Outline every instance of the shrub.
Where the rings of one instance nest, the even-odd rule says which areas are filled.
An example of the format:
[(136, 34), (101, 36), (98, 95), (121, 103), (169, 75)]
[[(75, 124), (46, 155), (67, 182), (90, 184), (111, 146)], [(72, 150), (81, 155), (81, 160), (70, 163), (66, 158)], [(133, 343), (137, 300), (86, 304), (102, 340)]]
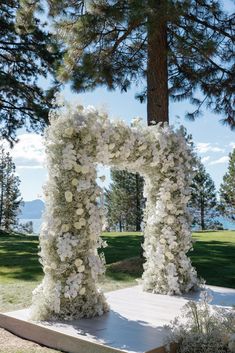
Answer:
[(189, 301), (183, 309), (182, 315), (174, 320), (170, 327), (171, 331), (170, 340), (177, 343), (177, 353), (235, 353), (235, 310), (230, 308), (224, 308), (212, 306), (210, 304), (212, 297), (209, 292), (203, 290), (199, 302)]

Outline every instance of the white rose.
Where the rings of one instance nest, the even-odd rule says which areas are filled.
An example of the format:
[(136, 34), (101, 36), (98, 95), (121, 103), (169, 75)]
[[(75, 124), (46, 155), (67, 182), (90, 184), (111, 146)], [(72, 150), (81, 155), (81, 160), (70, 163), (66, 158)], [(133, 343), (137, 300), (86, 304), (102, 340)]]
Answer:
[(76, 259), (75, 261), (75, 265), (76, 267), (80, 267), (82, 265), (83, 261), (80, 259)]
[(65, 198), (67, 202), (72, 202), (73, 198), (73, 196), (71, 192), (70, 191), (66, 191), (65, 194)]
[(51, 268), (55, 270), (57, 267), (56, 263), (52, 262), (51, 264)]
[(174, 217), (170, 216), (167, 218), (167, 224), (171, 225), (174, 224), (175, 220)]
[(64, 132), (65, 135), (69, 137), (71, 137), (72, 133), (73, 135), (74, 129), (71, 127), (67, 128), (66, 128)]
[(88, 173), (89, 171), (89, 167), (85, 165), (86, 166), (82, 166), (81, 168), (81, 172), (84, 174)]
[(109, 149), (112, 150), (115, 146), (114, 142), (113, 144), (112, 142), (109, 146)]
[(168, 259), (173, 260), (174, 258), (173, 254), (169, 252), (165, 252), (167, 253), (165, 254)]
[(79, 221), (82, 226), (84, 226), (86, 224), (86, 220), (83, 218), (82, 217)]
[(82, 287), (80, 291), (79, 292), (80, 295), (84, 295), (86, 291), (85, 287)]
[(82, 226), (81, 226), (80, 222), (75, 222), (74, 225), (75, 228), (79, 230), (79, 228), (80, 230)]
[(72, 183), (73, 186), (77, 186), (79, 182), (79, 180), (75, 178), (74, 178), (71, 183)]
[(84, 272), (85, 268), (84, 264), (83, 266), (82, 264), (81, 266), (77, 268), (78, 272), (81, 272), (79, 273)]
[(61, 231), (64, 233), (68, 232), (70, 228), (68, 224), (63, 224), (61, 227)]
[(78, 208), (76, 211), (77, 216), (78, 215), (82, 215), (84, 211), (82, 208)]
[(147, 145), (145, 144), (143, 144), (139, 146), (139, 150), (141, 151), (146, 149), (147, 147)]
[(74, 170), (78, 173), (80, 173), (82, 171), (82, 167), (78, 164), (77, 164), (74, 166)]

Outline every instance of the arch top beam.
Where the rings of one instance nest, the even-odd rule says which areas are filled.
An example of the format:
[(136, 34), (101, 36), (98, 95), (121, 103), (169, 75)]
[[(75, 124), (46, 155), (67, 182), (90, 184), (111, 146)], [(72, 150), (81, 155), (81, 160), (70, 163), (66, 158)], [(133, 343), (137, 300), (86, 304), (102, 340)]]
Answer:
[(102, 315), (108, 308), (103, 294), (98, 287), (98, 278), (104, 271), (104, 257), (96, 250), (104, 245), (101, 236), (103, 211), (97, 200), (102, 192), (96, 183), (96, 164), (100, 163), (138, 172), (145, 177), (145, 196), (147, 200), (144, 219), (144, 252), (146, 259), (142, 281), (144, 290), (166, 294), (180, 294), (188, 291), (198, 284), (196, 272), (186, 254), (192, 247), (190, 224), (190, 216), (187, 209), (190, 191), (189, 186), (191, 181), (193, 157), (190, 145), (186, 142), (183, 129), (176, 130), (166, 125), (145, 127), (137, 122), (130, 127), (119, 121), (111, 122), (107, 116), (92, 108), (77, 107), (74, 111), (56, 111), (51, 116), (51, 124), (46, 133), (45, 138), (49, 179), (45, 188), (46, 208), (43, 225), (40, 236), (41, 258), (45, 275), (41, 285), (34, 291), (32, 311), (34, 319), (62, 318), (67, 319)]

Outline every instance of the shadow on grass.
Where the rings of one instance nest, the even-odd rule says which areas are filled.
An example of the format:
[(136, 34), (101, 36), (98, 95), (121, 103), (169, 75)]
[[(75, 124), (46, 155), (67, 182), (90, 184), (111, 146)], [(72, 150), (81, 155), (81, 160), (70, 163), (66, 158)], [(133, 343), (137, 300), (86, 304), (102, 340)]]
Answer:
[(199, 276), (203, 277), (206, 280), (207, 284), (222, 286), (226, 287), (235, 288), (235, 244), (230, 242), (217, 241), (213, 240), (211, 241), (197, 241), (194, 247), (194, 251), (189, 253), (191, 259), (193, 264), (196, 268), (198, 272)]
[(38, 242), (37, 238), (33, 237), (23, 237), (17, 236), (15, 237), (12, 236), (8, 237), (0, 237), (0, 276), (4, 279), (13, 279), (29, 281), (35, 281), (40, 279), (42, 275), (42, 270), (41, 266), (39, 262), (38, 253)]
[[(205, 279), (207, 284), (233, 288), (235, 288), (235, 244), (231, 242), (215, 241), (216, 240), (208, 241), (200, 240), (194, 246), (194, 251), (190, 252), (189, 255), (193, 264), (196, 268), (199, 276)], [(115, 252), (117, 248), (115, 244), (116, 239), (112, 239), (112, 248), (108, 247), (106, 249), (106, 256), (110, 261), (111, 264), (107, 266), (106, 276), (114, 280), (123, 281), (132, 281), (136, 278), (141, 277), (143, 270), (143, 261), (139, 256), (141, 237), (134, 239), (127, 239), (128, 247), (125, 248), (125, 242), (123, 238), (118, 243), (118, 249), (115, 255), (115, 259), (119, 258), (120, 261), (112, 264), (112, 252)], [(128, 253), (129, 260), (123, 259), (125, 253)], [(130, 256), (138, 256), (135, 258), (131, 259)]]
[(126, 236), (120, 236), (116, 237), (106, 236), (101, 237), (107, 242), (108, 246), (101, 251), (104, 252), (107, 264), (113, 263), (119, 261), (130, 258), (135, 257), (140, 255), (141, 247), (141, 241), (143, 237), (138, 235), (130, 235)]
[(127, 259), (117, 262), (114, 263), (107, 266), (106, 275), (106, 277), (111, 278), (112, 280), (129, 282), (135, 280), (136, 278), (140, 278), (143, 272), (143, 264), (144, 260), (139, 257), (135, 257), (133, 258)]
[[(190, 257), (200, 276), (206, 280), (207, 284), (235, 288), (235, 243), (215, 240), (208, 241), (201, 238), (194, 246), (194, 251), (189, 253)], [(0, 279), (10, 280), (15, 279), (19, 280), (32, 281), (40, 280), (43, 273), (38, 258), (38, 237), (21, 237), (17, 236), (13, 237), (0, 236)], [(106, 276), (117, 281), (131, 281), (141, 276), (143, 263), (139, 256), (141, 247), (141, 236), (133, 234), (134, 235), (116, 236), (106, 235), (102, 238), (107, 241), (108, 247), (102, 250), (105, 254), (107, 265), (107, 269)]]

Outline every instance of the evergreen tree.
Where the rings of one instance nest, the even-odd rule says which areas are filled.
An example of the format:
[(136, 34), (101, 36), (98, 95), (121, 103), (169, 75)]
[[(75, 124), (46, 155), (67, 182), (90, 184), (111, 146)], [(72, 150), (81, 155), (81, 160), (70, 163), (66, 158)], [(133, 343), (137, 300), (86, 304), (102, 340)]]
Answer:
[(0, 161), (0, 228), (7, 230), (11, 230), (13, 226), (17, 224), (17, 217), (19, 212), (21, 201), (19, 186), (20, 182), (19, 177), (15, 175), (15, 166), (9, 153), (6, 153), (3, 147), (1, 145), (0, 150), (0, 156), (1, 154)]
[[(231, 128), (235, 128), (234, 107), (232, 98), (234, 91), (233, 82), (234, 72), (232, 32), (235, 16), (227, 14), (221, 1), (217, 0), (93, 0), (68, 0), (64, 1), (52, 0), (46, 0), (50, 15), (58, 33), (58, 37), (64, 44), (65, 49), (64, 62), (59, 71), (59, 77), (65, 81), (72, 81), (72, 88), (78, 92), (104, 85), (111, 89), (119, 88), (125, 91), (134, 83), (141, 84), (146, 81), (146, 88), (136, 96), (142, 101), (147, 99), (147, 116), (149, 125), (153, 122), (168, 121), (169, 117), (168, 108), (169, 96), (176, 100), (188, 99), (196, 106), (195, 110), (187, 114), (187, 118), (194, 119), (199, 115), (204, 104), (214, 112), (224, 114), (223, 122), (229, 124)], [(25, 29), (33, 24), (33, 13), (38, 7), (42, 8), (45, 1), (35, 0), (20, 0), (21, 6), (19, 13), (21, 27)]]
[(18, 231), (29, 234), (33, 234), (34, 233), (33, 228), (33, 222), (31, 221), (27, 221), (29, 222), (21, 223), (20, 223), (17, 229)]
[(124, 228), (126, 229), (131, 226), (135, 228), (136, 231), (140, 231), (143, 214), (144, 199), (143, 198), (143, 178), (137, 173), (130, 173), (124, 170), (120, 171), (120, 170), (111, 169), (111, 173), (112, 183), (109, 190), (106, 190), (105, 194), (108, 222), (111, 226), (118, 225), (121, 232)]
[(229, 154), (229, 164), (227, 173), (223, 176), (223, 181), (220, 188), (220, 208), (222, 212), (223, 215), (233, 221), (235, 221), (235, 147), (232, 152), (232, 153)]
[(198, 161), (195, 175), (192, 182), (191, 189), (191, 199), (189, 205), (193, 219), (193, 225), (199, 225), (202, 230), (213, 228), (218, 222), (217, 218), (219, 214), (217, 207), (217, 201), (215, 184), (210, 176), (206, 171), (201, 161)]
[(41, 131), (49, 123), (48, 118), (48, 111), (51, 106), (51, 100), (59, 84), (55, 81), (49, 89), (42, 89), (39, 84), (39, 78), (46, 78), (50, 76), (51, 80), (54, 74), (56, 63), (59, 58), (56, 46), (53, 42), (52, 35), (48, 33), (39, 20), (36, 20), (37, 28), (32, 32), (20, 35), (15, 29), (16, 15), (19, 4), (19, 0), (4, 0), (0, 2), (0, 21), (1, 25), (0, 40), (0, 137), (4, 138), (13, 143), (16, 139), (16, 131), (23, 126), (34, 131)]

